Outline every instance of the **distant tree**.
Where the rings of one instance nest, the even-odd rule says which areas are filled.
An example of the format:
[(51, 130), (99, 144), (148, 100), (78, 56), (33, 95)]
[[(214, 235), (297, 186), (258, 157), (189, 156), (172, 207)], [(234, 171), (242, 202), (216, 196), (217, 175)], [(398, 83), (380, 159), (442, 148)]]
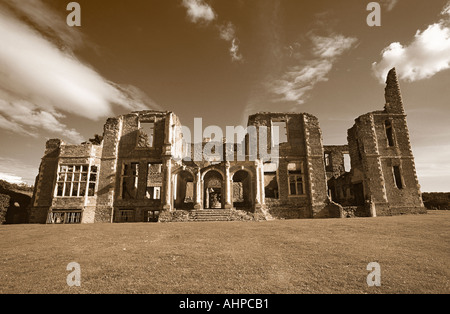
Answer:
[(81, 144), (86, 144), (90, 143), (94, 145), (101, 145), (101, 144), (103, 140), (103, 136), (101, 136), (97, 134), (96, 135), (95, 133), (94, 138), (90, 138), (88, 142), (84, 142)]
[(10, 183), (4, 180), (0, 180), (0, 190), (14, 191), (33, 192), (34, 188), (33, 186), (30, 186), (24, 183), (18, 184)]
[(425, 205), (427, 209), (436, 210), (450, 210), (450, 193), (423, 193), (422, 198), (423, 196), (424, 205)]
[(6, 220), (6, 214), (9, 207), (10, 198), (8, 195), (0, 194), (0, 224), (4, 224)]

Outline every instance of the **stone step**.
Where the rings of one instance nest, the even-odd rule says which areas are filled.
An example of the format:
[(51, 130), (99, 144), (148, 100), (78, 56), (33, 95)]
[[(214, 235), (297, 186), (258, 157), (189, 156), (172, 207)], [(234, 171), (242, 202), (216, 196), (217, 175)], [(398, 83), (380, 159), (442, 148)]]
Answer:
[(211, 221), (230, 221), (231, 211), (225, 210), (200, 210), (198, 211), (194, 211), (190, 213), (190, 216), (193, 221), (206, 221), (204, 222)]

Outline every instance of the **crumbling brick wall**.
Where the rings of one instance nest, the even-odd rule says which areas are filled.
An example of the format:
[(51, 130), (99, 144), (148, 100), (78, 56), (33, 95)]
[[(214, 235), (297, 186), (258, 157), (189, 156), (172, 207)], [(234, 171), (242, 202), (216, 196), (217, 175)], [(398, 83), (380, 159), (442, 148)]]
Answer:
[(325, 163), (327, 177), (327, 181), (332, 178), (337, 178), (345, 173), (345, 172), (351, 170), (345, 168), (345, 157), (344, 159), (345, 154), (349, 154), (349, 145), (324, 145)]
[(54, 190), (54, 186), (56, 178), (58, 165), (58, 158), (60, 153), (60, 149), (64, 142), (58, 139), (52, 139), (47, 141), (44, 156), (42, 159), (39, 170), (39, 174), (36, 180), (36, 183), (32, 206), (30, 210), (30, 223), (46, 224), (48, 212), (52, 205)]
[[(146, 216), (146, 211), (162, 211), (162, 203), (165, 192), (163, 183), (161, 187), (161, 199), (157, 200), (149, 199), (145, 198), (146, 193), (149, 163), (164, 165), (163, 155), (173, 156), (177, 155), (176, 149), (181, 149), (181, 146), (176, 146), (175, 141), (179, 135), (175, 131), (177, 126), (181, 126), (181, 124), (176, 116), (170, 112), (146, 111), (136, 112), (120, 117), (120, 127), (116, 124), (105, 137), (108, 142), (105, 147), (103, 153), (103, 163), (107, 162), (105, 156), (109, 155), (111, 162), (116, 161), (114, 167), (111, 165), (107, 165), (107, 174), (110, 178), (111, 185), (108, 187), (112, 200), (112, 209), (111, 213), (116, 217), (115, 221), (118, 221), (121, 210), (134, 210), (133, 220), (137, 222), (143, 222)], [(121, 186), (122, 182), (121, 178), (125, 164), (136, 163), (139, 165), (138, 187), (135, 199), (123, 199), (121, 194), (122, 188)], [(153, 141), (151, 146), (140, 145), (140, 139), (143, 123), (152, 123), (154, 126)], [(166, 170), (163, 165), (161, 177)], [(172, 137), (168, 136), (169, 128), (171, 131)], [(114, 144), (107, 144), (110, 142)]]
[[(266, 199), (266, 206), (270, 214), (275, 217), (282, 218), (310, 218), (318, 216), (327, 217), (329, 213), (324, 213), (324, 209), (327, 205), (327, 192), (326, 177), (324, 163), (324, 155), (322, 134), (318, 120), (315, 116), (304, 113), (300, 114), (296, 113), (261, 113), (250, 116), (248, 125), (265, 126), (268, 128), (268, 141), (267, 146), (271, 147), (272, 141), (271, 137), (272, 133), (271, 129), (273, 122), (286, 122), (287, 139), (287, 143), (280, 143), (279, 158), (280, 156), (277, 174), (277, 181), (279, 188), (279, 194), (278, 199)], [(303, 181), (305, 193), (301, 195), (290, 195), (289, 188), (288, 164), (294, 162), (300, 162), (303, 166)]]
[(385, 92), (386, 104), (383, 111), (377, 111), (365, 114), (355, 120), (355, 124), (348, 132), (349, 149), (352, 167), (352, 184), (362, 183), (365, 202), (377, 212), (371, 213), (379, 216), (411, 213), (424, 213), (425, 211), (421, 197), (420, 186), (417, 178), (414, 160), (411, 147), (408, 128), (398, 81), (396, 76), (395, 69), (389, 71)]

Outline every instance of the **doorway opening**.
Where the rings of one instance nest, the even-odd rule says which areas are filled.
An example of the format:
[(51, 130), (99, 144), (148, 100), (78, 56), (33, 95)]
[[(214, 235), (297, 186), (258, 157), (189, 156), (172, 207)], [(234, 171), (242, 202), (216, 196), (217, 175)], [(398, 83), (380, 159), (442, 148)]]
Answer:
[(219, 172), (215, 171), (210, 171), (205, 175), (204, 180), (204, 209), (220, 209), (224, 208), (224, 203), (223, 205), (224, 200), (223, 193), (224, 189), (223, 184), (223, 177)]

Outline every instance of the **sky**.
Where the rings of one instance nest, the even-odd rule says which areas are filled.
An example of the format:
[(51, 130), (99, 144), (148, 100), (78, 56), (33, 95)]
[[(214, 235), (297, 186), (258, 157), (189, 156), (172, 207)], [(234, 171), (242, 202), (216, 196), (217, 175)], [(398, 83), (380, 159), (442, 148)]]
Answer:
[(216, 125), (220, 127), (246, 125), (248, 116), (263, 111), (286, 112), (306, 112), (319, 117), (325, 145), (347, 144), (347, 132), (359, 115), (384, 108), (384, 80), (389, 69), (396, 67), (402, 91), (419, 181), (423, 192), (450, 192), (450, 0), (380, 0), (381, 26), (370, 27), (367, 23), (369, 1), (359, 0), (127, 0), (79, 0), (81, 25), (70, 27), (67, 23), (69, 0), (0, 0), (0, 178), (12, 182), (34, 184), (47, 139), (59, 138), (69, 143), (78, 144), (102, 132), (107, 118), (145, 109), (172, 111), (179, 116), (184, 126), (193, 127), (194, 118), (203, 118), (203, 126)]

